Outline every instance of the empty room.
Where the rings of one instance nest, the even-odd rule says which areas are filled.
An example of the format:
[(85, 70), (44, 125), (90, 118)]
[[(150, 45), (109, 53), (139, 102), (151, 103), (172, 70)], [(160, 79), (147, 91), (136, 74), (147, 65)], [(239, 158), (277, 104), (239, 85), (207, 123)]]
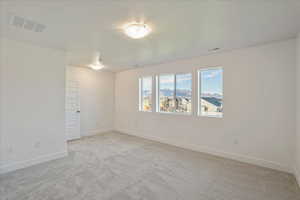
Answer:
[(0, 200), (300, 200), (300, 1), (296, 0), (67, 0), (0, 0)]

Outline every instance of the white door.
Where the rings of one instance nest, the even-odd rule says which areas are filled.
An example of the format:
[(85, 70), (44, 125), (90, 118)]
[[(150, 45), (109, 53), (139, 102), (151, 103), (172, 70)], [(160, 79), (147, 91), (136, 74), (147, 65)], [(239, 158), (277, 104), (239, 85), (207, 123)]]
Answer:
[(80, 138), (80, 106), (79, 89), (79, 85), (77, 81), (69, 80), (67, 80), (66, 83), (66, 128), (67, 140), (72, 140)]

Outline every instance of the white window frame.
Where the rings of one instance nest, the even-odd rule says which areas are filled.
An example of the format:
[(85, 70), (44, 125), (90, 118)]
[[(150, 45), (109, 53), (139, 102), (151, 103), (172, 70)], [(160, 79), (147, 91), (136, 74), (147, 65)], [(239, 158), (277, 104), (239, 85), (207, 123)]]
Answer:
[(222, 70), (222, 96), (223, 94), (222, 101), (222, 105), (224, 109), (224, 68), (222, 67), (208, 67), (206, 68), (202, 68), (198, 69), (196, 73), (197, 73), (197, 91), (197, 116), (202, 117), (222, 118), (224, 117), (224, 110), (222, 110), (222, 114), (221, 116), (215, 115), (202, 114), (201, 111), (201, 73), (202, 71), (213, 70)]
[[(155, 100), (156, 107), (155, 111), (158, 113), (167, 114), (184, 115), (188, 115), (189, 116), (193, 115), (193, 109), (194, 111), (193, 102), (194, 104), (193, 97), (194, 96), (193, 93), (194, 88), (193, 85), (193, 81), (194, 79), (193, 72), (182, 72), (178, 73), (164, 73), (156, 75), (155, 86), (156, 84), (156, 92), (155, 94), (156, 98), (156, 102)], [(160, 93), (159, 95), (160, 87), (160, 76), (164, 76), (173, 75), (174, 77), (174, 92), (173, 97), (175, 102), (176, 96), (176, 90), (177, 86), (176, 79), (177, 79), (176, 77), (177, 75), (181, 75), (183, 74), (191, 74), (192, 81), (191, 90), (192, 90), (191, 97), (191, 112), (168, 112), (160, 111)]]
[[(152, 112), (155, 105), (154, 106), (153, 95), (154, 94), (153, 91), (154, 91), (153, 88), (153, 76), (149, 75), (150, 76), (144, 76), (139, 78), (139, 111), (142, 112)], [(145, 110), (143, 110), (143, 91), (142, 93), (143, 87), (143, 79), (145, 78), (151, 78), (151, 103), (152, 101), (151, 109), (149, 111)]]

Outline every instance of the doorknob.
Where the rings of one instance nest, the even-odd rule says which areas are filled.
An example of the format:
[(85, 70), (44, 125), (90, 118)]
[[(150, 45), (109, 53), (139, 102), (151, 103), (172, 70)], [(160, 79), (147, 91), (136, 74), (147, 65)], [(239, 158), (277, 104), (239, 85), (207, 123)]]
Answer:
[(75, 111), (78, 113), (80, 113), (80, 110)]

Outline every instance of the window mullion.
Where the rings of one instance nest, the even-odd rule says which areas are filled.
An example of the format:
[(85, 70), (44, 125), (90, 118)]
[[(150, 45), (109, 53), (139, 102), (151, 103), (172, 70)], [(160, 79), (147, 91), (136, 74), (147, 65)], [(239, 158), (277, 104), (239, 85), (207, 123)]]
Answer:
[(144, 78), (142, 78), (141, 81), (141, 110), (144, 111), (144, 95), (143, 97), (144, 90), (143, 81), (144, 83)]
[(141, 102), (142, 104), (141, 99), (141, 89), (142, 91), (141, 83), (141, 81), (142, 83), (141, 78), (139, 78), (139, 104), (138, 107), (140, 112), (141, 110)]
[(156, 80), (156, 88), (157, 86), (156, 91), (156, 111), (159, 112), (160, 112), (160, 77), (161, 76), (157, 75)]
[(156, 88), (154, 87), (156, 87), (155, 80), (155, 76), (152, 76), (151, 79), (151, 99), (152, 103), (151, 108), (151, 112), (155, 112), (156, 106), (155, 95), (156, 97), (155, 92)]
[(176, 81), (177, 83), (176, 78), (176, 73), (174, 76), (174, 109), (173, 107), (174, 111), (175, 113), (176, 111), (176, 90), (177, 86)]
[(198, 106), (197, 115), (201, 115), (201, 105), (202, 107), (201, 102), (201, 95), (202, 91), (200, 90), (202, 90), (201, 86), (202, 88), (201, 81), (201, 71), (197, 71), (198, 79), (198, 84), (197, 82), (198, 90), (198, 96), (197, 94), (198, 98), (197, 96)]

